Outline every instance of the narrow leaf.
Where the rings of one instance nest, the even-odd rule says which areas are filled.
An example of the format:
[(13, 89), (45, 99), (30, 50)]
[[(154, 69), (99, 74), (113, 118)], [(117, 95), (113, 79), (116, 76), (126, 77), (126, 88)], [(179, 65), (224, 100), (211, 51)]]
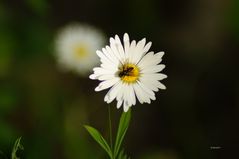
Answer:
[(123, 159), (124, 153), (124, 152), (125, 151), (121, 150), (118, 156), (118, 159)]
[(120, 118), (119, 126), (117, 132), (116, 140), (115, 141), (114, 152), (114, 156), (117, 157), (121, 146), (123, 140), (128, 128), (130, 122), (131, 116), (131, 109), (129, 109), (128, 112), (123, 112)]
[(94, 128), (90, 126), (84, 125), (86, 126), (84, 126), (89, 133), (94, 139), (107, 153), (110, 157), (111, 159), (112, 157), (112, 152), (108, 144), (104, 138), (102, 136), (99, 131)]
[(22, 137), (18, 138), (15, 142), (12, 152), (11, 157), (11, 159), (21, 159), (17, 157), (17, 151), (20, 150), (24, 150), (24, 148), (21, 144), (20, 141), (21, 143), (21, 138)]
[(123, 149), (122, 149), (119, 154), (117, 159), (130, 159), (129, 156), (128, 158), (124, 151)]

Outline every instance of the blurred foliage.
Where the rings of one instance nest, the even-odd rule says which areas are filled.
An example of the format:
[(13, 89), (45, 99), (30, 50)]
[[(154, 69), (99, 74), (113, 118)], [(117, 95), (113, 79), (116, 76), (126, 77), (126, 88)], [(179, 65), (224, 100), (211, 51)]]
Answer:
[(238, 11), (239, 5), (239, 1), (237, 0), (232, 0), (230, 8), (230, 12), (228, 14), (228, 19), (229, 27), (233, 32), (235, 36), (236, 39), (239, 40), (239, 9)]
[(177, 155), (175, 154), (176, 153), (168, 150), (163, 150), (165, 151), (159, 150), (161, 151), (151, 151), (146, 153), (142, 155), (139, 159), (178, 159)]
[(14, 144), (11, 156), (11, 159), (20, 159), (17, 154), (18, 151), (23, 150), (24, 150), (24, 148), (22, 144), (21, 143), (21, 137), (17, 139)]
[(37, 14), (42, 15), (46, 15), (49, 7), (48, 5), (48, 1), (46, 0), (25, 0), (26, 5), (28, 5), (32, 10), (33, 11)]
[[(58, 29), (73, 21), (77, 21), (91, 24), (103, 29), (109, 37), (117, 33), (121, 36), (127, 31), (132, 39), (139, 39), (144, 37), (153, 42), (152, 50), (166, 52), (163, 62), (167, 65), (165, 72), (169, 77), (165, 82), (168, 90), (157, 93), (157, 100), (150, 105), (138, 105), (133, 108), (132, 124), (129, 128), (129, 132), (126, 136), (125, 148), (130, 157), (141, 159), (202, 159), (238, 158), (239, 128), (238, 124), (239, 98), (238, 52), (239, 48), (239, 0), (222, 0), (216, 1), (210, 0), (192, 1), (142, 0), (116, 1), (104, 0), (100, 1), (92, 0), (65, 0), (61, 1), (53, 0), (26, 0), (22, 1), (14, 0), (2, 0), (0, 5), (0, 157), (4, 156), (1, 152), (10, 154), (12, 147), (11, 143), (19, 136), (24, 136), (24, 159), (48, 159), (52, 158), (65, 159), (86, 159), (107, 158), (85, 131), (83, 125), (87, 124), (94, 125), (102, 132), (104, 136), (109, 134), (101, 130), (106, 130), (107, 109), (103, 99), (105, 92), (95, 94), (94, 89), (98, 82), (90, 81), (88, 77), (82, 78), (72, 73), (63, 73), (57, 69), (54, 57), (54, 38)], [(211, 150), (210, 146), (221, 146), (220, 150)], [(115, 116), (121, 111), (115, 110)]]

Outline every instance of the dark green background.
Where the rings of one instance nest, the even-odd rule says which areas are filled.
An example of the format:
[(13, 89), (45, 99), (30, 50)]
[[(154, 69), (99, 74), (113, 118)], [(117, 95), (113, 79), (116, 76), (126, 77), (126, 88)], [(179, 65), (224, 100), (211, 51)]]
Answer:
[[(71, 22), (80, 22), (90, 24), (102, 30), (109, 37), (117, 34), (122, 37), (123, 33), (128, 32), (131, 39), (139, 40), (144, 37), (153, 42), (152, 51), (165, 51), (163, 62), (167, 67), (163, 72), (169, 76), (163, 82), (167, 87), (167, 91), (160, 91), (156, 94), (157, 100), (150, 105), (146, 104), (133, 107), (132, 121), (124, 143), (125, 151), (134, 159), (214, 159), (239, 158), (238, 152), (239, 148), (239, 61), (239, 0), (124, 0), (120, 1), (98, 0), (6, 0), (0, 2), (0, 149), (9, 157), (15, 139), (21, 136), (25, 150), (20, 154), (23, 159), (100, 159), (106, 158), (105, 154), (91, 138), (83, 128), (83, 124), (90, 124), (103, 132), (104, 136), (108, 137), (107, 124), (107, 104), (102, 101), (106, 91), (95, 93), (93, 88), (99, 83), (70, 72), (64, 73), (59, 71), (53, 55), (54, 51), (54, 39), (58, 30)], [(122, 110), (116, 110), (114, 102), (112, 107), (114, 118), (114, 130), (115, 132), (118, 117)], [(220, 149), (214, 149), (210, 147), (220, 147)]]

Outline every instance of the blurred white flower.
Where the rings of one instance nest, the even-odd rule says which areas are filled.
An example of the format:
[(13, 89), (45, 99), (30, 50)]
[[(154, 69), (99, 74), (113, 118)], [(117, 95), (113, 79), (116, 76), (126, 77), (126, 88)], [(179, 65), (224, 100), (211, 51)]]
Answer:
[(95, 50), (104, 45), (105, 38), (104, 37), (103, 33), (93, 27), (88, 25), (72, 24), (71, 24), (60, 30), (57, 36), (55, 45), (56, 49), (56, 53), (58, 64), (59, 62), (59, 67), (63, 70), (74, 71), (80, 74), (80, 75), (84, 75), (90, 72), (90, 70), (99, 63), (99, 59), (95, 55)]
[(107, 46), (100, 51), (98, 49), (96, 52), (102, 62), (101, 67), (97, 67), (93, 69), (94, 73), (89, 77), (92, 79), (97, 79), (102, 81), (95, 89), (95, 91), (100, 91), (105, 89), (110, 88), (104, 99), (108, 103), (112, 102), (115, 98), (117, 101), (117, 108), (120, 108), (122, 104), (126, 113), (131, 106), (136, 104), (136, 96), (141, 104), (145, 102), (149, 103), (153, 100), (155, 100), (155, 93), (160, 89), (166, 89), (166, 87), (159, 81), (168, 77), (164, 74), (158, 72), (162, 71), (165, 67), (165, 65), (159, 64), (162, 60), (162, 56), (164, 55), (164, 52), (159, 52), (155, 54), (152, 52), (147, 52), (150, 48), (152, 43), (150, 42), (146, 44), (146, 40), (145, 38), (137, 43), (134, 39), (130, 44), (129, 36), (125, 32), (123, 40), (123, 46), (118, 36), (116, 34), (115, 38), (110, 38), (110, 46)]

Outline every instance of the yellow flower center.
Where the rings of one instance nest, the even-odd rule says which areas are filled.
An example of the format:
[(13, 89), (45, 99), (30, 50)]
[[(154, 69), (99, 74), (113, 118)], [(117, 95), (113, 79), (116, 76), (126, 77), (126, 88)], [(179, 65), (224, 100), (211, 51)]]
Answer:
[(87, 56), (88, 52), (87, 46), (84, 44), (79, 44), (81, 45), (77, 45), (73, 47), (74, 54), (75, 58), (80, 59), (81, 59)]
[(132, 83), (136, 82), (139, 77), (140, 72), (138, 67), (136, 65), (128, 63), (127, 63), (123, 65), (119, 68), (118, 76), (122, 79), (121, 80), (124, 82), (128, 83)]

